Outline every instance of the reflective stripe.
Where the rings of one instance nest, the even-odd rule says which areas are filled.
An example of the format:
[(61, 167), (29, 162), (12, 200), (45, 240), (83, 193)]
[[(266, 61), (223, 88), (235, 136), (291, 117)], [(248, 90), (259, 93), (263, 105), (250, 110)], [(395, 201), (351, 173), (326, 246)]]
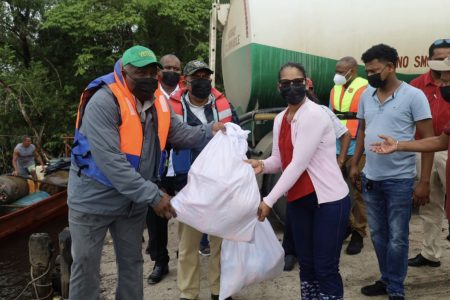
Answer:
[(126, 96), (125, 101), (128, 106), (129, 110), (131, 116), (133, 116), (137, 114), (136, 111), (133, 106), (128, 97), (127, 98)]
[(168, 112), (169, 110), (166, 99), (163, 95), (160, 95), (160, 96), (158, 100), (160, 102), (161, 108), (163, 112)]
[(230, 108), (223, 111), (220, 111), (219, 114), (219, 120), (223, 120), (224, 119), (232, 116), (232, 112)]
[[(335, 85), (332, 90), (330, 95), (331, 99), (330, 100), (333, 111), (336, 110), (342, 112), (357, 112), (360, 97), (362, 93), (368, 84), (367, 80), (359, 77), (356, 77), (352, 82), (346, 89), (341, 85)], [(341, 123), (347, 127), (353, 139), (354, 137), (355, 139), (358, 125), (358, 120), (341, 120)]]

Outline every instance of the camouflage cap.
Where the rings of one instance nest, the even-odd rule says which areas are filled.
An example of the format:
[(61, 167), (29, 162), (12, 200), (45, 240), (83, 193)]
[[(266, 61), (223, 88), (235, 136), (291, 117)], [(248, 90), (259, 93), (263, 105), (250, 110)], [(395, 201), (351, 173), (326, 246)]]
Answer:
[(191, 75), (200, 70), (205, 70), (212, 74), (214, 73), (209, 67), (206, 63), (198, 60), (193, 60), (189, 62), (188, 62), (184, 68), (183, 73), (186, 77), (187, 76)]

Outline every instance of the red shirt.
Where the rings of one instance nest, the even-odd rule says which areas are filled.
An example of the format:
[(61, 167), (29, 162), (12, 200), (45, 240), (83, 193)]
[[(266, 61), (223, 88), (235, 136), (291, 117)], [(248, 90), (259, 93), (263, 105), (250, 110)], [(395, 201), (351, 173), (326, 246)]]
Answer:
[[(432, 116), (433, 127), (435, 135), (437, 136), (441, 135), (447, 123), (450, 118), (450, 103), (444, 100), (440, 92), (439, 86), (434, 82), (431, 76), (431, 71), (430, 71), (416, 78), (410, 82), (411, 85), (423, 91), (427, 98), (429, 102)], [(415, 136), (418, 138), (418, 135)]]
[[(450, 219), (450, 199), (449, 195), (450, 187), (450, 162), (449, 158), (447, 158), (446, 171), (446, 181), (447, 201), (446, 208), (447, 212), (447, 217), (449, 221)], [(449, 136), (448, 152), (450, 152), (450, 121), (448, 121), (448, 122), (444, 129), (444, 133)]]
[[(283, 170), (287, 167), (292, 160), (294, 148), (293, 147), (291, 135), (291, 125), (287, 121), (287, 112), (282, 121), (279, 134), (279, 148), (282, 166)], [(314, 192), (315, 191), (310, 177), (306, 169), (291, 189), (287, 193), (287, 198), (289, 202), (296, 200)]]

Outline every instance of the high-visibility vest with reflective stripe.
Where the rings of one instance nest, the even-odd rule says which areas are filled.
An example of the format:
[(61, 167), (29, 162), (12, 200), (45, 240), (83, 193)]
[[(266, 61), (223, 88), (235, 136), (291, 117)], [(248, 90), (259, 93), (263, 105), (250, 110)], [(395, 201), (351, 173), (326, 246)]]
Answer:
[[(368, 80), (358, 77), (352, 81), (352, 83), (345, 90), (343, 85), (335, 85), (331, 91), (330, 97), (330, 101), (331, 105), (333, 111), (358, 113), (357, 112), (361, 94), (365, 89), (368, 84)], [(353, 139), (356, 138), (356, 135), (358, 127), (358, 120), (341, 120), (342, 124), (344, 124), (348, 129)]]
[[(91, 82), (81, 96), (76, 125), (74, 144), (72, 151), (72, 159), (79, 168), (79, 174), (83, 174), (107, 186), (113, 186), (108, 179), (98, 167), (92, 157), (88, 140), (79, 130), (81, 128), (83, 115), (88, 102), (92, 97), (103, 85), (107, 85), (114, 94), (116, 103), (119, 106), (121, 123), (119, 124), (120, 146), (120, 151), (125, 154), (127, 159), (134, 168), (138, 170), (140, 159), (142, 152), (143, 138), (143, 128), (140, 117), (136, 110), (136, 105), (134, 97), (129, 90), (121, 73), (121, 60), (115, 63), (114, 72), (98, 78)], [(166, 144), (170, 125), (170, 109), (167, 100), (156, 95), (154, 104), (156, 109), (158, 122), (158, 135), (161, 149), (164, 149)]]
[[(211, 93), (213, 97), (212, 109), (215, 116), (215, 120), (223, 123), (232, 122), (232, 112), (230, 104), (226, 97), (216, 89), (212, 87)], [(177, 115), (183, 122), (186, 122), (186, 112), (183, 108), (183, 104), (182, 99), (187, 90), (180, 88), (176, 93), (170, 96), (170, 104)]]

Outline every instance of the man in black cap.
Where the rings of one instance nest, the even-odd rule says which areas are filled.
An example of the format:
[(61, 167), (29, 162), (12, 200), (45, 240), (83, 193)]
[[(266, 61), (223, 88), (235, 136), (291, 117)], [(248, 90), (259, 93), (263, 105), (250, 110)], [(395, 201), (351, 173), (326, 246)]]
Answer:
[[(205, 62), (196, 60), (188, 62), (184, 69), (185, 87), (170, 97), (170, 103), (174, 111), (182, 121), (192, 126), (204, 125), (213, 122), (225, 123), (230, 122), (238, 123), (238, 119), (231, 105), (224, 95), (212, 87), (210, 78), (213, 72)], [(197, 299), (200, 291), (200, 267), (198, 251), (202, 233), (188, 225), (179, 222), (179, 249), (177, 281), (182, 300)], [(174, 189), (179, 190), (187, 184), (187, 174), (192, 163), (198, 155), (198, 151), (176, 147), (173, 147), (168, 173), (173, 176)], [(219, 299), (220, 279), (220, 255), (222, 238), (209, 235), (211, 252), (210, 256), (208, 276), (212, 300)]]

